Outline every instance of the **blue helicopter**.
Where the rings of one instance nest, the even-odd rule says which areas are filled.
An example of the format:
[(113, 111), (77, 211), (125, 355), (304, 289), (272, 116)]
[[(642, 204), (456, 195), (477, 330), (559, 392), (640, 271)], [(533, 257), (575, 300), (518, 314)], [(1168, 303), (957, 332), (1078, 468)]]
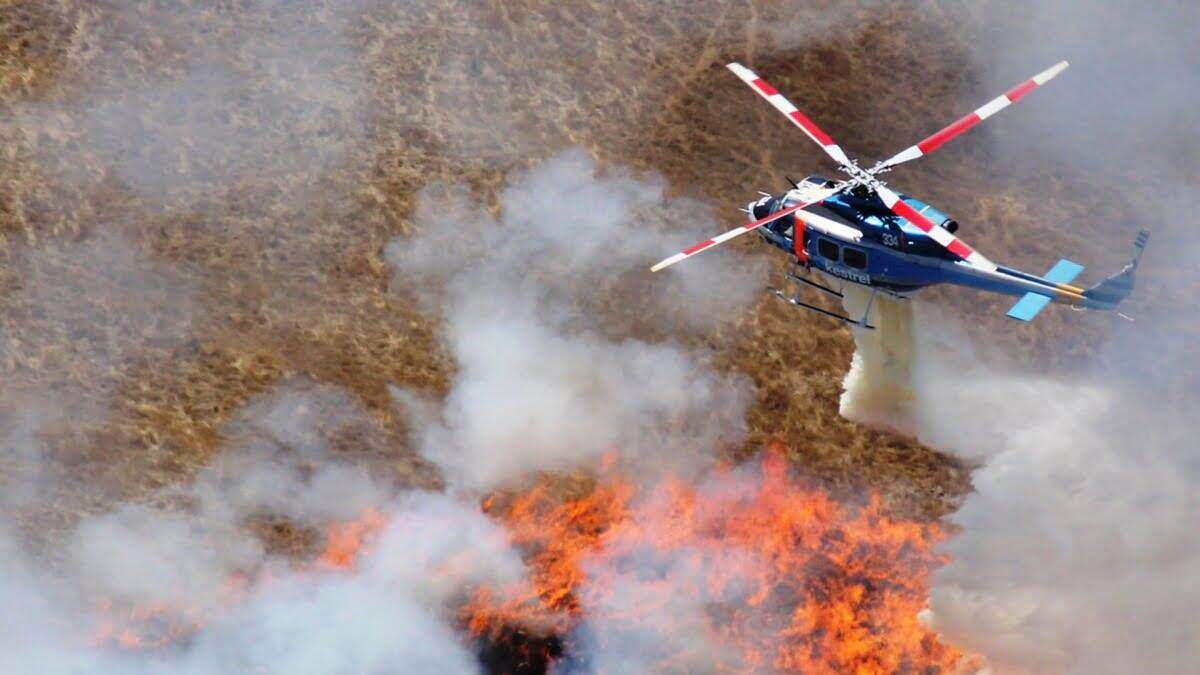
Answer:
[[(1006, 315), (1027, 322), (1053, 301), (1080, 308), (1112, 310), (1133, 291), (1135, 271), (1150, 234), (1143, 229), (1136, 237), (1134, 257), (1120, 272), (1087, 289), (1070, 284), (1084, 267), (1062, 258), (1043, 277), (994, 263), (955, 236), (959, 224), (941, 211), (917, 199), (895, 192), (877, 177), (900, 164), (924, 156), (1013, 103), (1064, 71), (1069, 64), (1064, 60), (1015, 87), (929, 137), (869, 169), (861, 168), (824, 132), (766, 81), (738, 62), (726, 66), (823, 149), (848, 177), (839, 181), (811, 175), (781, 195), (766, 194), (745, 208), (751, 222), (668, 257), (651, 268), (656, 272), (755, 229), (765, 241), (793, 255), (795, 264), (787, 276), (796, 282), (796, 291), (790, 296), (775, 288), (769, 289), (789, 303), (871, 330), (868, 320), (871, 304), (879, 292), (901, 299), (926, 286), (945, 282), (1020, 297)], [(872, 290), (862, 318), (847, 317), (801, 300), (801, 290), (807, 286), (842, 298), (845, 283), (859, 284)]]

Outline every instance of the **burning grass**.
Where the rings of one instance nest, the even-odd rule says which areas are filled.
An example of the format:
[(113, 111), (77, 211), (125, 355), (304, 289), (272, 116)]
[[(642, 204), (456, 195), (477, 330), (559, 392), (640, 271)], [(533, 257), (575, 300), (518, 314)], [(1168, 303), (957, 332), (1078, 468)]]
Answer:
[[(896, 519), (873, 494), (863, 504), (841, 504), (822, 489), (793, 475), (781, 447), (765, 451), (760, 462), (722, 469), (696, 482), (671, 477), (643, 487), (612, 458), (590, 484), (564, 491), (561, 480), (546, 477), (525, 490), (492, 494), (480, 506), (503, 530), (526, 562), (530, 583), (504, 587), (467, 585), (452, 609), (462, 630), (476, 641), (478, 655), (490, 672), (543, 672), (555, 664), (568, 670), (677, 672), (946, 673), (962, 664), (963, 654), (943, 644), (917, 621), (925, 602), (928, 574), (946, 561), (932, 549), (946, 534), (937, 524)], [(94, 637), (95, 643), (126, 649), (165, 648), (203, 626), (204, 618), (181, 608), (151, 607), (115, 612)], [(370, 511), (357, 521), (330, 525), (323, 550), (308, 566), (324, 574), (353, 575), (360, 560), (372, 555), (374, 541), (389, 524), (382, 512)], [(224, 603), (243, 602), (271, 579), (235, 580)], [(474, 562), (456, 555), (428, 573), (447, 578)]]
[[(714, 670), (720, 672), (889, 673), (945, 671), (956, 665), (962, 654), (939, 643), (916, 619), (925, 602), (927, 574), (944, 561), (932, 549), (945, 535), (937, 525), (895, 519), (887, 515), (876, 495), (859, 507), (837, 503), (824, 490), (791, 475), (781, 448), (772, 448), (756, 466), (725, 470), (698, 484), (671, 478), (645, 490), (612, 469), (603, 473), (592, 491), (581, 497), (559, 499), (546, 483), (520, 494), (489, 498), (483, 508), (510, 529), (515, 543), (528, 552), (534, 585), (544, 607), (568, 614), (575, 629), (567, 639), (568, 659), (581, 640), (599, 651), (648, 640), (658, 645), (649, 651), (661, 660), (644, 664), (659, 672)], [(498, 625), (520, 623), (519, 613)]]

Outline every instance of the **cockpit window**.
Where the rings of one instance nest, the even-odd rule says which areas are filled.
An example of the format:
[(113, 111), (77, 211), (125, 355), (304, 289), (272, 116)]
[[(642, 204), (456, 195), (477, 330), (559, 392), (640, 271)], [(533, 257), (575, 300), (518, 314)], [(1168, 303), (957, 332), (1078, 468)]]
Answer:
[(803, 184), (817, 188), (827, 188), (836, 185), (835, 182), (822, 176), (813, 175), (805, 178), (802, 182)]
[(864, 251), (850, 247), (844, 247), (842, 252), (843, 258), (843, 262), (849, 267), (857, 269), (865, 269), (867, 266), (867, 256)]
[(909, 197), (903, 200), (927, 219), (940, 226), (949, 221), (949, 216), (943, 212), (919, 200)]
[(817, 247), (819, 255), (832, 261), (836, 262), (840, 260), (840, 247), (832, 241), (824, 238), (818, 238)]

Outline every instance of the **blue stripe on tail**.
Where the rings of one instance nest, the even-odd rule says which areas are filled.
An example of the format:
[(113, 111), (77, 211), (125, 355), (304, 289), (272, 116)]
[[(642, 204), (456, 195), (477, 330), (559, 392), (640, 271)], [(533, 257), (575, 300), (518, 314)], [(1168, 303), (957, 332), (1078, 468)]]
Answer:
[(1077, 277), (1083, 271), (1084, 266), (1065, 259), (1061, 259), (1051, 268), (1043, 278), (1049, 281), (1057, 283), (1068, 283)]
[(1046, 306), (1052, 301), (1050, 297), (1030, 292), (1025, 294), (1007, 313), (1008, 317), (1024, 321), (1030, 321)]
[[(1006, 313), (1009, 317), (1024, 321), (1030, 321), (1051, 302), (1051, 297), (1031, 292), (1026, 294)], [(1043, 278), (1048, 281), (1055, 283), (1068, 283), (1078, 276), (1085, 267), (1063, 258), (1057, 262), (1046, 274)]]

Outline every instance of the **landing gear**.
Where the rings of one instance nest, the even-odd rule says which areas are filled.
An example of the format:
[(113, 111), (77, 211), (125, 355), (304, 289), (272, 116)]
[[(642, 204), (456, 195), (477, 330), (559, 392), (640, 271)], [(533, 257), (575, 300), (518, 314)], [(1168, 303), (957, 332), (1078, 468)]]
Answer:
[[(812, 269), (807, 265), (797, 263), (787, 272), (786, 276), (795, 282), (795, 292), (789, 296), (777, 288), (771, 287), (766, 288), (781, 299), (795, 306), (804, 308), (864, 329), (874, 330), (875, 326), (870, 325), (868, 321), (871, 308), (879, 289), (872, 287), (866, 307), (861, 318), (857, 320), (844, 315), (833, 312), (801, 300), (801, 292), (806, 285), (838, 298), (844, 298), (844, 292), (845, 282), (841, 282), (836, 290), (816, 281), (806, 278)], [(798, 272), (802, 272), (806, 276), (801, 276)]]

